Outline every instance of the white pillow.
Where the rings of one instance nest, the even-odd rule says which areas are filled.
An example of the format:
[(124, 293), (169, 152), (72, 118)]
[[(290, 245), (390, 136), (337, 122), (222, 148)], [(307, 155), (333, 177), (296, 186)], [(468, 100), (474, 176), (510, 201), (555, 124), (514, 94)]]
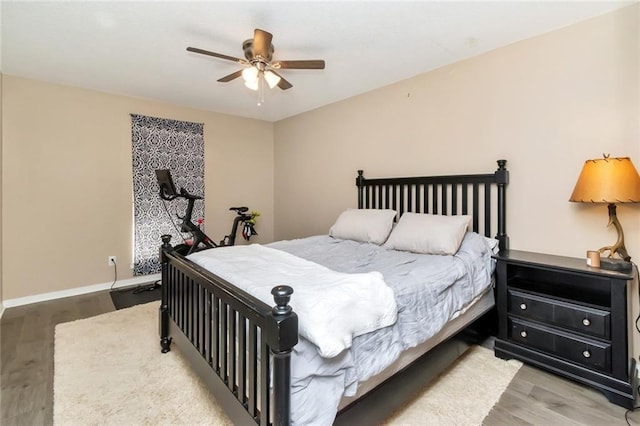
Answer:
[(489, 247), (492, 254), (498, 254), (500, 251), (499, 242), (497, 239), (488, 237), (484, 237)]
[(464, 237), (471, 219), (469, 215), (455, 215), (451, 216), (411, 213), (407, 212), (403, 214), (384, 245), (387, 248), (425, 254), (452, 255), (456, 253)]
[(340, 214), (336, 221), (330, 229), (329, 235), (335, 238), (374, 243), (380, 245), (385, 242), (391, 230), (396, 215), (396, 211), (388, 209), (348, 209)]

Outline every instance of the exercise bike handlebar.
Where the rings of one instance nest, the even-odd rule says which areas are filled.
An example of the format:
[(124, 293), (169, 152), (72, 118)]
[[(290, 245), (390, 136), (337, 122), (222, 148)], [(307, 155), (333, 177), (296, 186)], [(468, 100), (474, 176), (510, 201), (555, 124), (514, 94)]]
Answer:
[(203, 199), (203, 197), (194, 195), (189, 193), (186, 189), (180, 188), (179, 192), (177, 191), (169, 170), (167, 169), (159, 169), (155, 171), (159, 186), (160, 191), (159, 192), (160, 198), (164, 200), (170, 201), (176, 198), (180, 197), (184, 198), (188, 200), (192, 200)]
[(190, 200), (194, 200), (203, 199), (203, 197), (195, 195), (189, 193), (183, 188), (181, 188), (179, 197), (180, 196), (186, 199)]
[(159, 194), (160, 198), (167, 201), (171, 201), (180, 196), (177, 194), (170, 194), (162, 184), (160, 188)]
[(160, 191), (160, 198), (161, 198), (167, 201), (171, 201), (177, 198), (184, 198), (188, 200), (194, 200), (203, 199), (203, 197), (190, 194), (183, 188), (181, 188), (180, 193), (173, 194), (169, 195), (164, 189), (165, 188), (161, 188)]

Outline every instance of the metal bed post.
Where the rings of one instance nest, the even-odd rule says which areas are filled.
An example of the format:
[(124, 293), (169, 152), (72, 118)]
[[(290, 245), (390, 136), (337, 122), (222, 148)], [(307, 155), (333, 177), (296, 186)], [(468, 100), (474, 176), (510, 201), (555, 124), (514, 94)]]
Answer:
[(288, 304), (293, 293), (291, 286), (281, 285), (273, 288), (271, 292), (277, 305), (273, 307), (271, 314), (275, 322), (275, 330), (270, 335), (271, 340), (269, 344), (273, 361), (274, 399), (274, 425), (289, 425), (291, 414), (291, 373), (290, 364), (292, 348), (298, 343), (298, 317)]
[[(170, 349), (171, 340), (169, 337), (169, 319), (168, 296), (168, 285), (161, 285), (161, 304), (159, 309), (160, 313), (159, 318), (160, 322), (159, 324), (161, 351), (166, 354)], [(165, 253), (174, 249), (170, 244), (171, 236), (166, 234), (161, 236), (162, 241), (163, 243), (160, 249), (161, 273), (162, 283), (167, 283), (168, 265), (168, 259)]]
[(509, 172), (505, 168), (507, 160), (501, 159), (503, 160), (497, 160), (498, 166), (495, 176), (498, 192), (498, 230), (496, 238), (499, 242), (499, 246), (500, 250), (504, 250), (508, 249), (509, 243), (508, 236), (506, 233), (506, 186), (509, 180)]
[(364, 192), (365, 188), (364, 183), (365, 180), (363, 174), (363, 170), (359, 170), (357, 171), (358, 175), (356, 179), (356, 184), (358, 188), (358, 208), (360, 209), (364, 208)]

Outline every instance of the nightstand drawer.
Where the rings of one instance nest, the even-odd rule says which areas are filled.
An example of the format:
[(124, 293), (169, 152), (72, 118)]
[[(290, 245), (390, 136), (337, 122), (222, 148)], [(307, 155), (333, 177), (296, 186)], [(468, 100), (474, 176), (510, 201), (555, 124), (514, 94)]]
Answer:
[(511, 314), (557, 326), (572, 331), (576, 331), (597, 337), (606, 339), (610, 339), (610, 312), (603, 310), (534, 294), (512, 289), (508, 289), (508, 312)]
[(611, 344), (600, 342), (552, 329), (540, 326), (513, 318), (509, 318), (509, 324), (508, 339), (516, 343), (539, 350), (578, 364), (607, 373), (611, 371)]

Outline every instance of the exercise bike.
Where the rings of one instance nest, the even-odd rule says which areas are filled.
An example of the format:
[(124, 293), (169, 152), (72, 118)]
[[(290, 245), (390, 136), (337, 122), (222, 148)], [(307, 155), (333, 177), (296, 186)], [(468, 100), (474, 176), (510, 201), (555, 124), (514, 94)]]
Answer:
[(233, 222), (230, 234), (226, 235), (223, 239), (216, 243), (202, 231), (199, 225), (192, 222), (192, 215), (195, 201), (204, 198), (189, 193), (182, 187), (178, 193), (174, 184), (170, 171), (166, 169), (160, 169), (155, 171), (160, 189), (160, 198), (166, 201), (171, 201), (177, 198), (182, 198), (186, 199), (188, 203), (184, 216), (175, 215), (181, 220), (180, 229), (181, 233), (190, 233), (192, 237), (191, 240), (185, 240), (185, 244), (178, 245), (174, 248), (180, 253), (186, 255), (204, 249), (235, 245), (235, 239), (239, 227), (242, 223), (242, 235), (245, 240), (249, 241), (252, 236), (258, 235), (254, 227), (259, 213), (255, 212), (248, 213), (249, 211), (248, 207), (231, 207), (229, 211), (235, 211), (236, 215)]

